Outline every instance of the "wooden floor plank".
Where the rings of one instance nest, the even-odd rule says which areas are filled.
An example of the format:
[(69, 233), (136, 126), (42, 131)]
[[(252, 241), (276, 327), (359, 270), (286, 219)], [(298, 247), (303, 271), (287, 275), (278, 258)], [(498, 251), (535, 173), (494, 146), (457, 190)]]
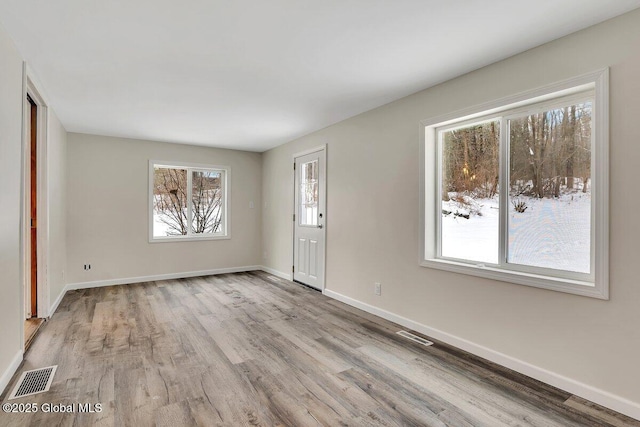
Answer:
[(328, 298), (311, 289), (260, 271), (68, 291), (51, 320), (43, 323), (20, 368), (1, 398), (5, 402), (21, 371), (58, 364), (58, 371), (48, 392), (11, 401), (18, 403), (56, 404), (101, 403), (102, 412), (42, 412), (31, 414), (0, 413), (1, 426), (216, 426), (492, 426), (640, 426), (637, 421), (429, 338), (435, 344), (426, 348), (397, 335), (400, 326)]

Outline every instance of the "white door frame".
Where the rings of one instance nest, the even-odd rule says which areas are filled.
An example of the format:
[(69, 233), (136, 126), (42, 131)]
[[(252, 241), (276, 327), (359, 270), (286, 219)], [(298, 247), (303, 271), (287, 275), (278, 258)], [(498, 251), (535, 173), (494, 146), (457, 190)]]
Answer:
[[(319, 196), (324, 198), (324, 203), (323, 222), (322, 233), (324, 241), (324, 246), (322, 254), (323, 259), (322, 282), (319, 290), (323, 293), (325, 292), (326, 278), (326, 263), (327, 243), (326, 234), (328, 219), (327, 221), (328, 199), (327, 195), (328, 187), (327, 173), (328, 169), (327, 164), (327, 144), (323, 144), (303, 151), (297, 152), (292, 155), (292, 163), (295, 165), (296, 158), (321, 151), (324, 163), (325, 170), (324, 171), (325, 188), (324, 195)], [(293, 173), (293, 179), (292, 188), (293, 186), (292, 203), (293, 206), (292, 215), (293, 220), (292, 225), (292, 266), (295, 266), (295, 257), (296, 221), (297, 207), (295, 202), (297, 189), (296, 186), (296, 171), (294, 168)], [(294, 273), (292, 270), (291, 275), (291, 280), (294, 281)]]
[[(21, 187), (22, 193), (20, 239), (22, 248), (21, 253), (22, 278), (21, 282), (23, 299), (21, 314), (22, 318), (21, 324), (23, 329), (25, 318), (29, 317), (30, 304), (31, 262), (30, 219), (30, 136), (28, 131), (30, 125), (27, 121), (29, 104), (27, 100), (28, 94), (35, 103), (38, 111), (37, 126), (37, 207), (38, 214), (37, 233), (37, 309), (36, 317), (44, 318), (49, 316), (48, 252), (49, 222), (47, 170), (48, 126), (48, 103), (33, 73), (24, 61), (23, 66), (23, 93), (22, 100), (23, 104), (22, 125), (22, 168)], [(24, 329), (21, 334), (21, 339), (24, 340)]]

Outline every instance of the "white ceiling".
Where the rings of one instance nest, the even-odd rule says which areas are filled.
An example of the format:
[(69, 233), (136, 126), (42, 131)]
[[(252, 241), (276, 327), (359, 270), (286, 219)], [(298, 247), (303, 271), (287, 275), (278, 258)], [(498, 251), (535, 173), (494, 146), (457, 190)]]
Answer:
[(265, 150), (425, 88), (639, 7), (640, 0), (315, 0), (55, 0), (0, 0), (0, 21), (45, 88), (49, 101), (68, 131), (260, 151)]

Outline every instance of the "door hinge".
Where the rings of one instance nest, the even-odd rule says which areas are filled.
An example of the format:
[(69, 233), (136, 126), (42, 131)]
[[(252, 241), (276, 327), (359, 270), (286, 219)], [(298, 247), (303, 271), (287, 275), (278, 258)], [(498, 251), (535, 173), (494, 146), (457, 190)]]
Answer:
[(295, 172), (296, 168), (296, 164), (294, 161), (293, 165), (293, 169)]
[(295, 266), (292, 266), (292, 272), (295, 272)]
[(293, 214), (293, 220), (295, 223), (296, 218), (295, 220), (295, 214)]

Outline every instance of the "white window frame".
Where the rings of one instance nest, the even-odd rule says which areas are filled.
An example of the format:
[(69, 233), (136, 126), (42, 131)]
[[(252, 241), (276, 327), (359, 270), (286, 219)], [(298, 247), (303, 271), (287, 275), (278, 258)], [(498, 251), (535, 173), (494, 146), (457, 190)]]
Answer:
[[(192, 163), (171, 161), (149, 160), (148, 204), (149, 238), (149, 243), (168, 242), (175, 242), (230, 239), (230, 217), (229, 213), (230, 199), (230, 179), (231, 172), (229, 166), (224, 166)], [(189, 208), (187, 217), (187, 221), (190, 226), (192, 215), (192, 196), (191, 192), (192, 184), (192, 172), (197, 171), (208, 171), (221, 172), (223, 177), (222, 182), (223, 193), (222, 208), (222, 227), (223, 231), (220, 233), (207, 233), (197, 234), (191, 232), (191, 227), (189, 226), (187, 235), (154, 237), (153, 201), (154, 179), (154, 169), (157, 167), (166, 168), (187, 169), (187, 205)]]
[[(421, 121), (420, 156), (420, 265), (426, 267), (518, 284), (609, 300), (609, 123), (608, 69), (603, 69), (561, 82), (449, 114)], [(498, 264), (484, 264), (470, 261), (445, 258), (440, 255), (441, 209), (441, 156), (438, 132), (500, 117), (501, 140), (508, 137), (508, 119), (580, 100), (593, 99), (591, 175), (591, 270), (590, 274), (576, 273), (546, 268), (509, 264), (502, 258)], [(505, 258), (507, 216), (503, 214), (508, 209), (508, 189), (506, 184), (509, 155), (508, 143), (500, 143), (500, 257)]]

